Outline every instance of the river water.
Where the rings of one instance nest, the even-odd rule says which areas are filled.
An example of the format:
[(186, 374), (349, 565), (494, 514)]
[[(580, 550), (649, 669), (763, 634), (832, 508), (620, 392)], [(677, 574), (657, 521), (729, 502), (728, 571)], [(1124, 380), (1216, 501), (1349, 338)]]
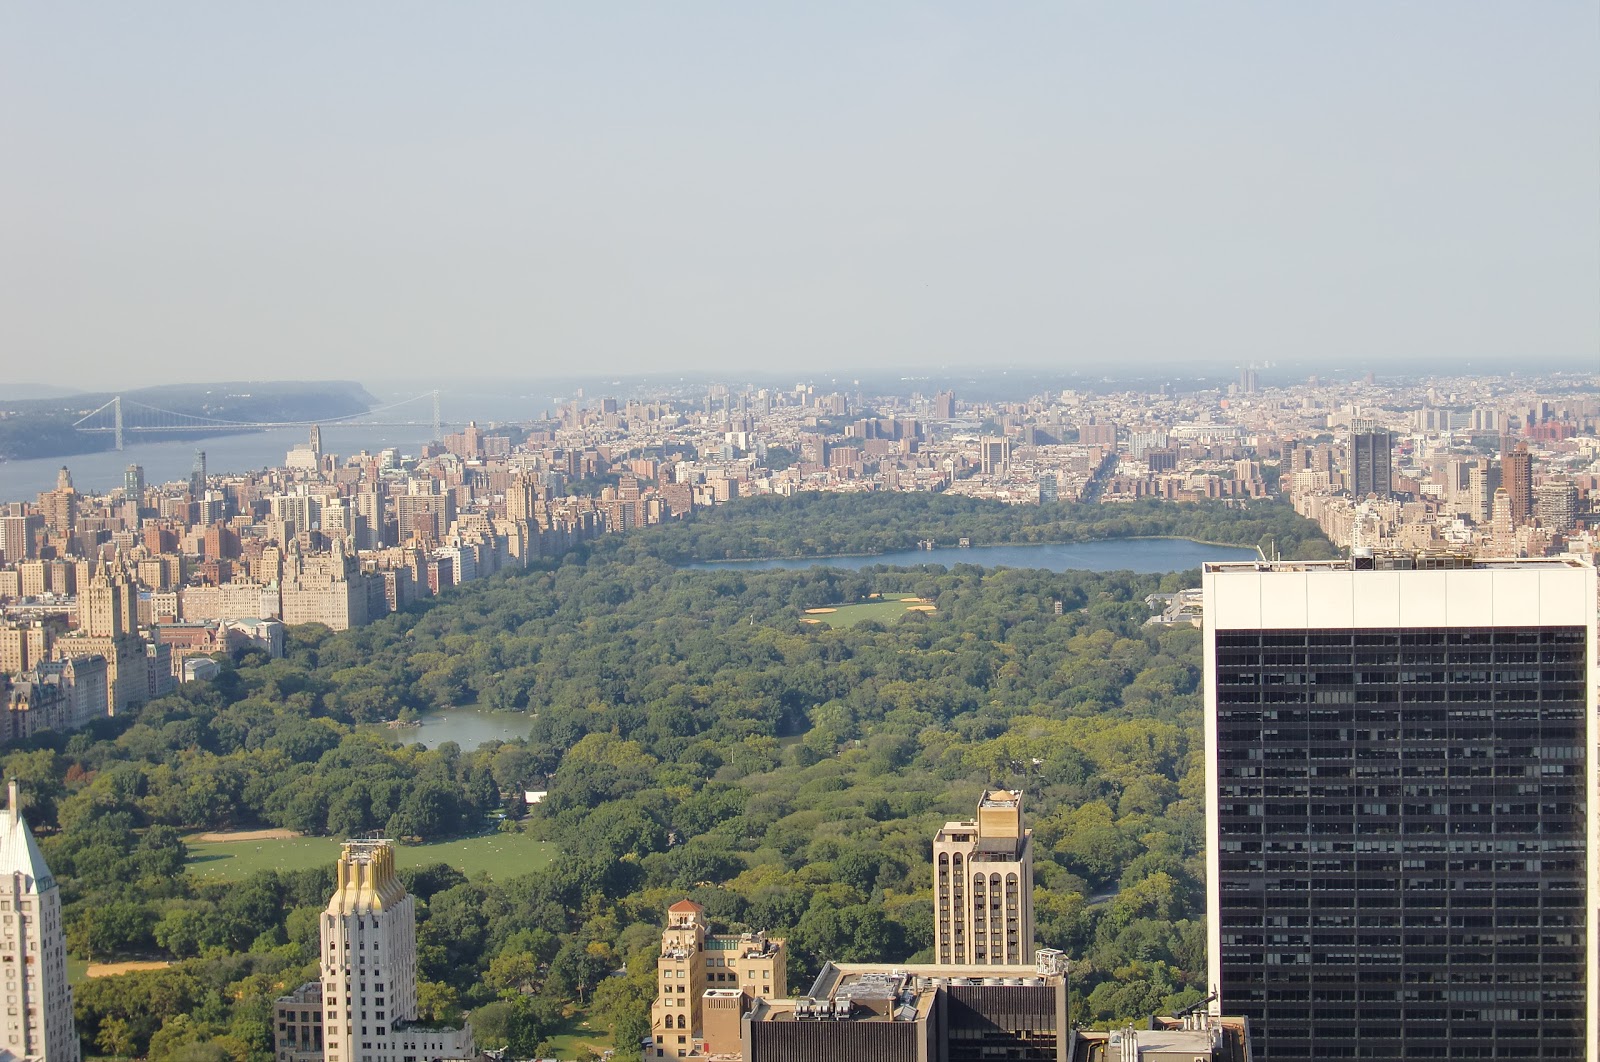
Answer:
[(1143, 574), (1157, 574), (1196, 568), (1206, 561), (1249, 560), (1256, 556), (1254, 549), (1202, 543), (1183, 539), (1141, 538), (1071, 543), (976, 546), (969, 548), (943, 547), (930, 550), (905, 550), (869, 556), (857, 556), (701, 562), (689, 566), (696, 569), (795, 570), (824, 566), (854, 570), (876, 565), (903, 566), (972, 564), (987, 567), (1045, 568), (1054, 571), (1083, 570), (1101, 572), (1128, 570)]
[[(297, 427), (176, 441), (130, 432), (125, 437), (125, 450), (0, 462), (0, 502), (32, 499), (40, 492), (55, 489), (59, 467), (66, 464), (80, 493), (102, 493), (122, 486), (124, 469), (131, 464), (143, 465), (146, 483), (154, 485), (187, 479), (193, 468), (197, 449), (206, 451), (208, 471), (213, 474), (240, 473), (283, 465), (288, 450), (307, 441), (309, 427)], [(534, 384), (512, 382), (498, 390), (465, 387), (441, 392), (441, 410), (447, 431), (458, 431), (466, 419), (475, 418), (482, 428), (498, 422), (525, 421), (546, 415), (562, 397)], [(324, 451), (347, 457), (364, 449), (373, 453), (392, 446), (407, 454), (416, 454), (432, 434), (429, 423), (392, 427), (324, 425), (321, 432)], [(431, 416), (431, 404), (425, 400), (400, 406), (385, 420), (425, 420)], [(419, 382), (401, 390), (372, 389), (381, 406), (413, 397), (427, 389)]]

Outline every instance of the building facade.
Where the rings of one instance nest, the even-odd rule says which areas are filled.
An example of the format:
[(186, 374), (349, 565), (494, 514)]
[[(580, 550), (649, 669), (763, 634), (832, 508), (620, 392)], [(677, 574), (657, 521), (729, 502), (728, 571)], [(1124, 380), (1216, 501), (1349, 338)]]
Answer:
[(947, 822), (934, 838), (934, 918), (937, 962), (952, 965), (1014, 965), (1024, 963), (1033, 955), (1034, 941), (1032, 831), (1023, 826), (1022, 793), (997, 790), (984, 792), (974, 820)]
[(392, 843), (386, 840), (345, 841), (337, 867), (335, 891), (323, 915), (321, 929), (322, 1035), (326, 1062), (426, 1062), (473, 1057), (476, 1052), (470, 1027), (446, 1028), (417, 1022), (416, 936), (414, 902), (397, 877)]
[(1026, 1062), (1065, 1062), (1073, 1057), (1065, 966), (1058, 951), (1040, 951), (1033, 964), (1005, 966), (956, 966), (925, 964), (826, 964), (804, 998), (756, 1002), (742, 1022), (742, 1062), (855, 1062), (984, 1062), (1001, 1058)]
[(1208, 820), (1208, 946), (1214, 1010), (1248, 1018), (1256, 1056), (1278, 1062), (1348, 1058), (1595, 1058), (1594, 867), (1585, 858), (1596, 839), (1590, 799), (1595, 789), (1595, 569), (1574, 561), (1452, 561), (1432, 571), (1426, 558), (1397, 556), (1342, 562), (1210, 564), (1203, 571)]
[(1350, 443), (1351, 494), (1358, 500), (1372, 494), (1382, 499), (1393, 495), (1392, 454), (1394, 437), (1386, 430), (1369, 430), (1352, 432)]
[(658, 966), (659, 993), (651, 1013), (652, 1041), (643, 1054), (647, 1060), (669, 1058), (703, 1059), (740, 1052), (740, 1020), (755, 1001), (784, 998), (787, 994), (785, 941), (760, 934), (712, 935), (702, 906), (686, 899), (669, 907)]
[(9, 805), (0, 815), (0, 972), (6, 997), (2, 1052), (27, 1062), (80, 1062), (81, 1050), (73, 1019), (73, 997), (67, 976), (64, 930), (62, 926), (59, 891), (28, 826), (20, 814), (19, 787), (14, 779), (9, 786)]

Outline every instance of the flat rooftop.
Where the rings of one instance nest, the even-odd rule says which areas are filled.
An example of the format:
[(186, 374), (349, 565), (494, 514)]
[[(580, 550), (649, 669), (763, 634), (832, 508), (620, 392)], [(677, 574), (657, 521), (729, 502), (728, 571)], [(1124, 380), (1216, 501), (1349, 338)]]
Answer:
[(1330, 560), (1306, 561), (1283, 560), (1271, 561), (1212, 561), (1203, 563), (1203, 571), (1210, 573), (1345, 572), (1356, 570), (1554, 570), (1592, 567), (1585, 557), (1573, 555), (1537, 558), (1489, 558), (1437, 553), (1375, 553), (1371, 556)]

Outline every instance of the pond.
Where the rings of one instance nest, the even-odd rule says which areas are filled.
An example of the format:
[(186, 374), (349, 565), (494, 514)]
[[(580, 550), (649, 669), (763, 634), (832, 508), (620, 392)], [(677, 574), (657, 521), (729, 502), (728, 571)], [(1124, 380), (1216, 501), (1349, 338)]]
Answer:
[(876, 565), (903, 566), (972, 564), (987, 567), (1045, 568), (1054, 571), (1084, 570), (1100, 572), (1127, 570), (1144, 574), (1157, 574), (1198, 568), (1205, 561), (1231, 561), (1255, 559), (1254, 549), (1210, 544), (1184, 539), (1136, 538), (1086, 542), (955, 547), (890, 552), (876, 555), (700, 562), (688, 566), (695, 569), (801, 569), (824, 566), (855, 570)]
[(373, 727), (401, 744), (421, 743), (431, 750), (444, 743), (453, 741), (464, 751), (471, 751), (488, 741), (507, 741), (527, 737), (533, 719), (524, 713), (467, 706), (427, 713), (419, 717), (419, 726), (392, 728), (381, 726)]

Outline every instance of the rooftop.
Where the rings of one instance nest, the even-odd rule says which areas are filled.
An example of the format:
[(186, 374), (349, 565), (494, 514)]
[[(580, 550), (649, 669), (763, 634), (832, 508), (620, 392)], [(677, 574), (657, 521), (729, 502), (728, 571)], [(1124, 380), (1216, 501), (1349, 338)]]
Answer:
[(1574, 555), (1530, 558), (1485, 558), (1453, 553), (1421, 552), (1381, 552), (1339, 560), (1301, 561), (1288, 560), (1204, 562), (1204, 572), (1217, 574), (1246, 572), (1281, 573), (1346, 572), (1356, 570), (1525, 570), (1546, 571), (1593, 567), (1584, 557)]

